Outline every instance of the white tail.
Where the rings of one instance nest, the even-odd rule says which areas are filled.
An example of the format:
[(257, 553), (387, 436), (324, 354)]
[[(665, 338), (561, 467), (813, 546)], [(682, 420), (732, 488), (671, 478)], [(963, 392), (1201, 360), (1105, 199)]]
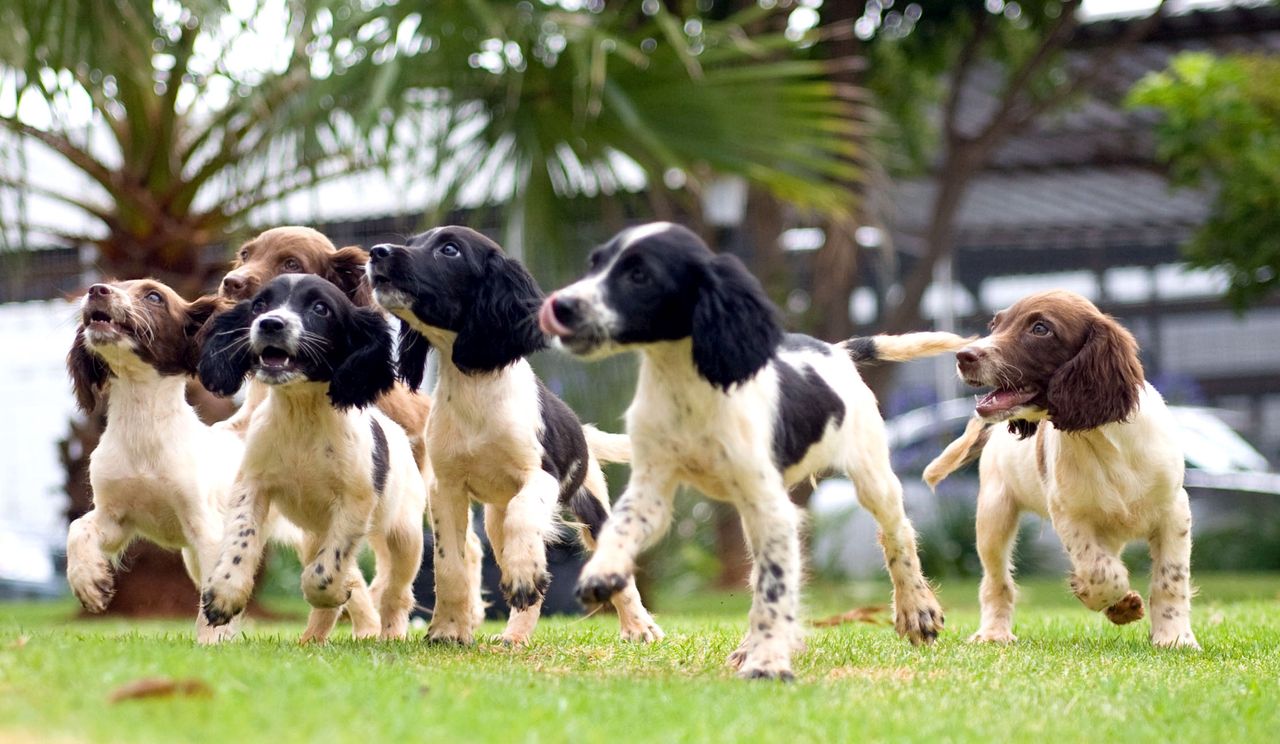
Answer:
[(583, 429), (590, 452), (599, 461), (603, 463), (630, 463), (632, 459), (632, 447), (628, 435), (604, 432), (592, 425), (584, 425)]

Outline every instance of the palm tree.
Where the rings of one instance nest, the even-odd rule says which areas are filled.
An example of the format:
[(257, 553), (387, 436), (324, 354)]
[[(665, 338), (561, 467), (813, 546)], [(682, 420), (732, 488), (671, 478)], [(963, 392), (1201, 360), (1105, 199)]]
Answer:
[[(0, 189), (73, 207), (94, 227), (82, 233), (21, 217), (2, 231), (97, 248), (97, 270), (119, 277), (154, 275), (188, 294), (200, 291), (223, 266), (206, 251), (257, 225), (264, 208), (325, 181), (372, 169), (404, 167), (435, 186), (434, 211), (449, 211), (469, 192), (499, 211), (509, 247), (540, 259), (566, 255), (571, 198), (587, 196), (606, 206), (625, 188), (644, 188), (655, 201), (691, 199), (717, 174), (742, 175), (758, 190), (824, 215), (849, 216), (855, 204), (856, 95), (826, 77), (832, 63), (814, 60), (783, 33), (747, 34), (782, 11), (756, 6), (710, 18), (671, 10), (663, 2), (559, 4), (479, 0), (389, 4), (351, 0), (261, 0), (248, 4), (208, 0), (14, 0), (0, 8), (0, 129), (25, 142), (38, 142), (74, 168), (91, 187), (73, 190), (10, 167), (0, 170)], [(677, 174), (684, 188), (667, 185), (663, 177)]]

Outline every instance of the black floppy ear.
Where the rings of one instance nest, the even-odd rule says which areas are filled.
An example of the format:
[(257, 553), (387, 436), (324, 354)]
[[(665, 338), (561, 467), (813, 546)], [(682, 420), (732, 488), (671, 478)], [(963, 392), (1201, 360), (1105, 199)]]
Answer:
[(201, 384), (212, 393), (221, 397), (229, 397), (238, 391), (250, 369), (252, 362), (252, 354), (248, 337), (252, 320), (251, 301), (245, 299), (230, 310), (215, 316), (205, 323), (197, 335), (201, 348), (198, 371)]
[(715, 386), (727, 391), (731, 386), (748, 380), (767, 364), (783, 337), (782, 325), (777, 312), (758, 281), (734, 255), (722, 254), (716, 256), (710, 263), (693, 312), (692, 323), (692, 352), (695, 365), (700, 375)]
[(430, 350), (430, 344), (424, 336), (409, 326), (407, 322), (401, 319), (398, 335), (398, 376), (411, 390), (416, 391), (422, 384), (425, 374), (427, 357)]
[(1093, 321), (1087, 339), (1078, 354), (1057, 370), (1051, 378), (1047, 395), (1049, 416), (1055, 428), (1065, 432), (1081, 431), (1128, 419), (1136, 407), (1144, 378), (1136, 341), (1129, 332), (1107, 315)]
[(546, 341), (536, 323), (536, 312), (543, 299), (543, 294), (533, 278), (520, 263), (495, 252), (486, 257), (482, 280), (471, 307), (466, 310), (466, 318), (454, 344), (451, 360), (465, 373), (496, 371), (510, 365), (527, 355), (545, 347)]
[(349, 246), (339, 249), (329, 256), (328, 267), (323, 276), (340, 288), (355, 305), (365, 307), (372, 305), (372, 290), (365, 276), (365, 266), (368, 260), (368, 254), (358, 246)]
[(86, 413), (91, 413), (96, 408), (99, 397), (110, 376), (110, 371), (106, 364), (86, 347), (83, 327), (77, 329), (76, 335), (67, 359), (67, 369), (72, 380), (74, 393), (78, 407)]
[(229, 309), (231, 305), (230, 301), (215, 295), (207, 295), (199, 298), (190, 303), (187, 308), (186, 315), (185, 335), (187, 340), (186, 357), (184, 361), (184, 365), (190, 375), (197, 372), (200, 361), (202, 330), (215, 313)]
[(395, 368), (392, 356), (393, 348), (389, 324), (380, 312), (371, 308), (353, 308), (351, 317), (347, 325), (347, 356), (334, 370), (328, 393), (333, 406), (341, 410), (353, 407), (362, 408), (371, 404), (382, 394), (391, 389), (395, 382)]

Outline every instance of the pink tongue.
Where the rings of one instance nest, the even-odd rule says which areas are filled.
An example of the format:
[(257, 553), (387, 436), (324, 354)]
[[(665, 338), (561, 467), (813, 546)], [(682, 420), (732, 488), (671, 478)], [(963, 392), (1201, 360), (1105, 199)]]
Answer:
[(1026, 392), (1007, 390), (997, 390), (988, 394), (979, 400), (976, 405), (976, 410), (979, 415), (986, 416), (1005, 411), (1029, 401), (1036, 395), (1032, 392)]

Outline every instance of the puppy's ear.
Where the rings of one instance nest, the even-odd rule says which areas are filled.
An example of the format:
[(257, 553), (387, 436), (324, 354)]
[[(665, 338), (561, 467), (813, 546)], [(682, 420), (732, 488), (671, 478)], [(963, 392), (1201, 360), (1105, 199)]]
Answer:
[(74, 393), (78, 407), (86, 413), (91, 413), (96, 408), (100, 395), (110, 376), (110, 371), (106, 364), (86, 347), (83, 327), (77, 329), (76, 335), (67, 359), (67, 369), (72, 380)]
[(412, 328), (404, 320), (400, 320), (400, 325), (398, 335), (398, 376), (411, 390), (416, 391), (421, 385), (425, 376), (426, 362), (430, 348), (430, 344), (427, 338)]
[(395, 382), (395, 368), (392, 356), (393, 348), (389, 324), (380, 312), (372, 308), (354, 308), (346, 329), (346, 358), (334, 369), (328, 392), (331, 401), (336, 408), (342, 410), (352, 407), (362, 408), (371, 404), (382, 394), (391, 389)]
[(230, 310), (214, 316), (205, 323), (197, 334), (197, 341), (201, 348), (198, 369), (199, 378), (203, 386), (216, 395), (223, 397), (231, 396), (239, 390), (252, 365), (252, 353), (248, 336), (252, 319), (252, 301), (246, 300), (237, 304)]
[(1057, 370), (1051, 379), (1047, 395), (1049, 416), (1056, 428), (1066, 432), (1082, 431), (1129, 418), (1138, 404), (1138, 398), (1144, 379), (1136, 341), (1130, 333), (1111, 318), (1104, 316), (1093, 321), (1084, 345), (1077, 355)]
[(546, 341), (536, 323), (536, 312), (543, 299), (543, 294), (530, 274), (519, 262), (494, 252), (485, 257), (483, 276), (471, 307), (466, 309), (466, 318), (453, 347), (452, 360), (464, 373), (496, 371), (510, 365), (523, 357), (545, 347)]
[(323, 276), (341, 289), (355, 305), (365, 307), (372, 305), (372, 290), (365, 276), (365, 266), (368, 260), (368, 254), (358, 246), (349, 246), (339, 249), (329, 256), (328, 266)]
[(216, 313), (227, 310), (233, 305), (228, 299), (213, 295), (207, 295), (199, 298), (189, 304), (186, 310), (186, 321), (184, 331), (187, 342), (184, 363), (188, 373), (193, 375), (197, 373), (200, 361), (201, 341), (201, 332), (209, 320)]
[(715, 386), (725, 390), (754, 376), (772, 357), (783, 336), (782, 326), (776, 310), (758, 281), (734, 255), (720, 254), (711, 261), (693, 311), (692, 326), (692, 350), (694, 363), (700, 375)]

